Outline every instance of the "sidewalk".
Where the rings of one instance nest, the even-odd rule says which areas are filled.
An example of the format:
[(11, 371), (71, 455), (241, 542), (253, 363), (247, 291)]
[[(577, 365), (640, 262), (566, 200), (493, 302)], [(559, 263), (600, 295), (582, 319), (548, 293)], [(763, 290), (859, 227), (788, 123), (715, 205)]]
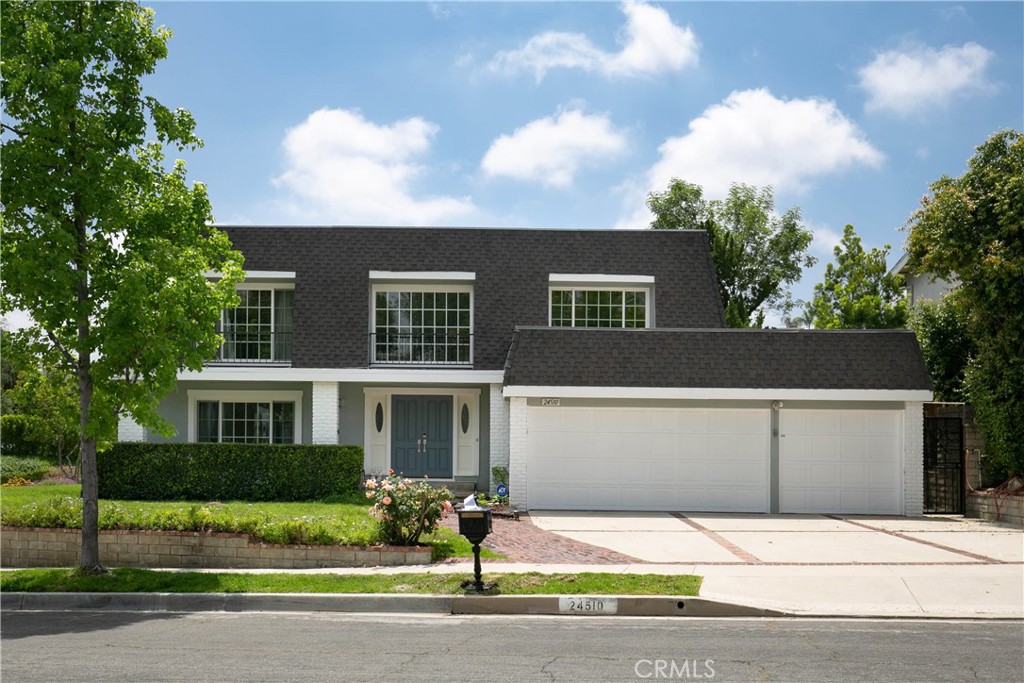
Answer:
[[(628, 513), (540, 513), (522, 516), (522, 521), (496, 520), (485, 545), (510, 559), (483, 561), (485, 582), (505, 572), (573, 573), (586, 572), (688, 574), (704, 577), (699, 598), (656, 596), (642, 599), (620, 598), (618, 614), (700, 616), (767, 616), (774, 614), (801, 616), (962, 618), (1024, 619), (1024, 532), (955, 517), (906, 518), (775, 515)], [(491, 613), (562, 614), (557, 596), (267, 595), (86, 596), (70, 594), (3, 594), (3, 609), (61, 609), (34, 605), (62, 605), (79, 609), (166, 609), (170, 610), (261, 609), (461, 613), (464, 608)], [(419, 572), (473, 574), (472, 561), (451, 561), (417, 566), (291, 570), (295, 573), (364, 575)], [(168, 570), (163, 571), (278, 573), (285, 570)]]
[[(666, 596), (621, 598), (619, 614), (699, 616), (775, 616), (1024, 619), (1024, 568), (1019, 564), (973, 565), (872, 565), (850, 566), (696, 565), (625, 564), (621, 565), (541, 564), (483, 562), (484, 581), (492, 581), (502, 573), (532, 572), (553, 573), (608, 572), (614, 573), (693, 574), (705, 577), (698, 599)], [(143, 594), (35, 594), (2, 594), (3, 609), (105, 609), (175, 611), (258, 610), (523, 614), (560, 614), (557, 596), (305, 595)], [(368, 575), (418, 572), (472, 574), (472, 563), (444, 563), (420, 566), (292, 570), (287, 573)], [(283, 570), (189, 570), (183, 571), (279, 573)], [(675, 604), (681, 601), (687, 603), (684, 609)]]

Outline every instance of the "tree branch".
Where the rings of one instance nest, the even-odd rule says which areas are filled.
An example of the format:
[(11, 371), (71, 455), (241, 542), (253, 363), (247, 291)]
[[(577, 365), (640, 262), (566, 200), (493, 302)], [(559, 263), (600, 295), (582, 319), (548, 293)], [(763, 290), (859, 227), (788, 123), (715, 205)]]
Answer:
[(73, 368), (77, 368), (77, 360), (55, 336), (50, 330), (44, 330), (48, 338), (53, 345), (61, 354)]
[(5, 123), (0, 122), (0, 130), (8, 130), (16, 134), (21, 137), (25, 137), (27, 133), (15, 127)]

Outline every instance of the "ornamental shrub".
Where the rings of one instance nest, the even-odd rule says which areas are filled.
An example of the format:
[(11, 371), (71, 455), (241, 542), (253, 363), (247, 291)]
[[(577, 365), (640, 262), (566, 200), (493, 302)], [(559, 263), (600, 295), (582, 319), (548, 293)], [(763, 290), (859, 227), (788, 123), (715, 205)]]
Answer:
[(363, 452), (361, 446), (321, 445), (282, 445), (207, 443), (133, 443), (119, 442), (97, 456), (100, 498), (118, 500), (202, 500), (287, 501), (320, 500), (328, 497), (351, 495), (359, 490), (363, 466)]
[(15, 478), (31, 481), (42, 479), (48, 472), (51, 466), (47, 461), (32, 457), (19, 457), (11, 455), (0, 455), (0, 482), (5, 483)]
[(435, 488), (426, 482), (403, 479), (394, 474), (394, 470), (389, 470), (389, 475), (380, 479), (370, 478), (364, 484), (367, 498), (374, 501), (369, 511), (379, 522), (381, 539), (387, 544), (406, 546), (417, 544), (422, 534), (433, 530), (452, 509), (450, 501), (452, 494), (446, 487)]
[(41, 436), (43, 424), (41, 419), (34, 416), (19, 414), (5, 414), (0, 417), (0, 453), (6, 455), (28, 457), (37, 457), (49, 454), (52, 450), (52, 445)]

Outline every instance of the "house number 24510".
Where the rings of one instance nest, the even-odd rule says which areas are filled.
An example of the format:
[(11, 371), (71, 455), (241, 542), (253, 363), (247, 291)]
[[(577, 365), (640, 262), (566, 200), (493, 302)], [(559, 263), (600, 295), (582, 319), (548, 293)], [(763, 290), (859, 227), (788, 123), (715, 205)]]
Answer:
[(567, 596), (563, 596), (559, 598), (559, 609), (560, 613), (572, 614), (617, 614), (617, 598), (609, 597)]

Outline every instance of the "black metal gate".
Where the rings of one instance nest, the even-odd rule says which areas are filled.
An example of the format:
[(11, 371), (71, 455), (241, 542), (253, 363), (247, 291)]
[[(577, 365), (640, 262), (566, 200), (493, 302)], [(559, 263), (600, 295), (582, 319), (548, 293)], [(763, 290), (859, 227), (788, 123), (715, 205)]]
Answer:
[(964, 510), (963, 446), (963, 428), (962, 419), (958, 417), (924, 417), (924, 513), (963, 514)]

